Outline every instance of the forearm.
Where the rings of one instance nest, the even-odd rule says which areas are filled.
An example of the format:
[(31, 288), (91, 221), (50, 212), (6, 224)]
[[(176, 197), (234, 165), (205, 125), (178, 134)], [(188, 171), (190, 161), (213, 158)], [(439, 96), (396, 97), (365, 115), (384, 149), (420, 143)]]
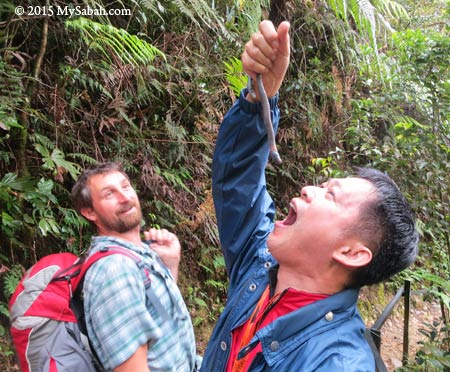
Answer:
[(177, 264), (176, 266), (168, 267), (168, 268), (172, 275), (176, 283), (178, 282), (178, 279), (179, 267)]
[[(243, 91), (239, 100), (230, 110), (225, 117), (218, 134), (213, 162), (213, 194), (221, 242), (228, 268), (234, 263), (235, 256), (245, 246), (264, 220), (273, 218), (274, 209), (266, 190), (265, 169), (268, 159), (269, 149), (267, 143), (267, 135), (260, 112), (260, 104), (252, 103), (243, 98), (247, 91)], [(275, 131), (279, 121), (279, 111), (276, 106), (278, 97), (274, 97), (270, 101), (271, 113)]]
[(114, 372), (149, 372), (150, 370), (147, 363), (147, 350), (148, 348), (146, 343), (138, 348), (136, 352), (128, 359), (123, 363), (114, 369)]

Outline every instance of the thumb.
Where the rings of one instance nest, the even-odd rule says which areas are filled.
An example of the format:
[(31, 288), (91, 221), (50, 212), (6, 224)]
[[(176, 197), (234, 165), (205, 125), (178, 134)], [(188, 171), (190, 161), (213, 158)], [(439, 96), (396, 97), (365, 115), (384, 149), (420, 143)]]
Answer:
[(281, 55), (289, 57), (290, 53), (290, 36), (289, 38), (290, 23), (287, 21), (283, 21), (279, 26), (277, 30), (278, 39), (279, 45), (279, 49), (278, 49)]

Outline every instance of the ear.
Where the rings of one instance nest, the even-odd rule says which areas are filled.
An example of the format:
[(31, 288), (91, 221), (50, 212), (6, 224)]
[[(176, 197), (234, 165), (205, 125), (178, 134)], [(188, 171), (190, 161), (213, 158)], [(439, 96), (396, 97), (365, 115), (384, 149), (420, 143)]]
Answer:
[(80, 211), (80, 212), (87, 220), (91, 222), (95, 222), (97, 218), (97, 216), (93, 209), (91, 208), (82, 208)]
[(371, 250), (360, 242), (352, 242), (342, 246), (335, 250), (332, 255), (333, 259), (345, 266), (349, 268), (357, 268), (362, 267), (368, 264), (372, 259), (372, 254)]

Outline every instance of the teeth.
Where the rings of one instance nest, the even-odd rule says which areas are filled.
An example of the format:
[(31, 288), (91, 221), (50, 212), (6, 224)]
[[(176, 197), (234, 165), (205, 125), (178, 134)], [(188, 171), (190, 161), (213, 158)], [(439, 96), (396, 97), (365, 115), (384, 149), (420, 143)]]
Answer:
[(295, 205), (291, 202), (290, 203), (290, 207), (296, 214), (296, 209)]

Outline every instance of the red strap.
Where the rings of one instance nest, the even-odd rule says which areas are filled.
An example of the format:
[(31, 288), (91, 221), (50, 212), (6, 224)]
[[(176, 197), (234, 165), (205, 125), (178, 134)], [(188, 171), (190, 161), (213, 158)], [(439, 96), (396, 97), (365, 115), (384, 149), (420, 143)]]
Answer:
[(50, 359), (49, 368), (48, 372), (58, 372), (58, 370), (56, 362), (51, 356)]
[(79, 275), (78, 275), (74, 284), (74, 290), (83, 278), (87, 271), (95, 262), (104, 257), (109, 256), (113, 254), (122, 254), (132, 259), (137, 263), (141, 261), (138, 256), (134, 253), (128, 249), (118, 246), (108, 246), (106, 250), (101, 250), (96, 252), (87, 258), (83, 263), (81, 267)]
[[(267, 286), (254, 309), (252, 314), (249, 319), (245, 325), (244, 334), (239, 347), (238, 350), (240, 350), (245, 346), (246, 346), (251, 339), (255, 334), (262, 318), (264, 314), (265, 304), (269, 300), (270, 292), (269, 286)], [(244, 371), (244, 368), (248, 358), (248, 353), (246, 356), (238, 360), (233, 361), (232, 372), (240, 372)], [(269, 301), (277, 301), (278, 296), (276, 296)]]

